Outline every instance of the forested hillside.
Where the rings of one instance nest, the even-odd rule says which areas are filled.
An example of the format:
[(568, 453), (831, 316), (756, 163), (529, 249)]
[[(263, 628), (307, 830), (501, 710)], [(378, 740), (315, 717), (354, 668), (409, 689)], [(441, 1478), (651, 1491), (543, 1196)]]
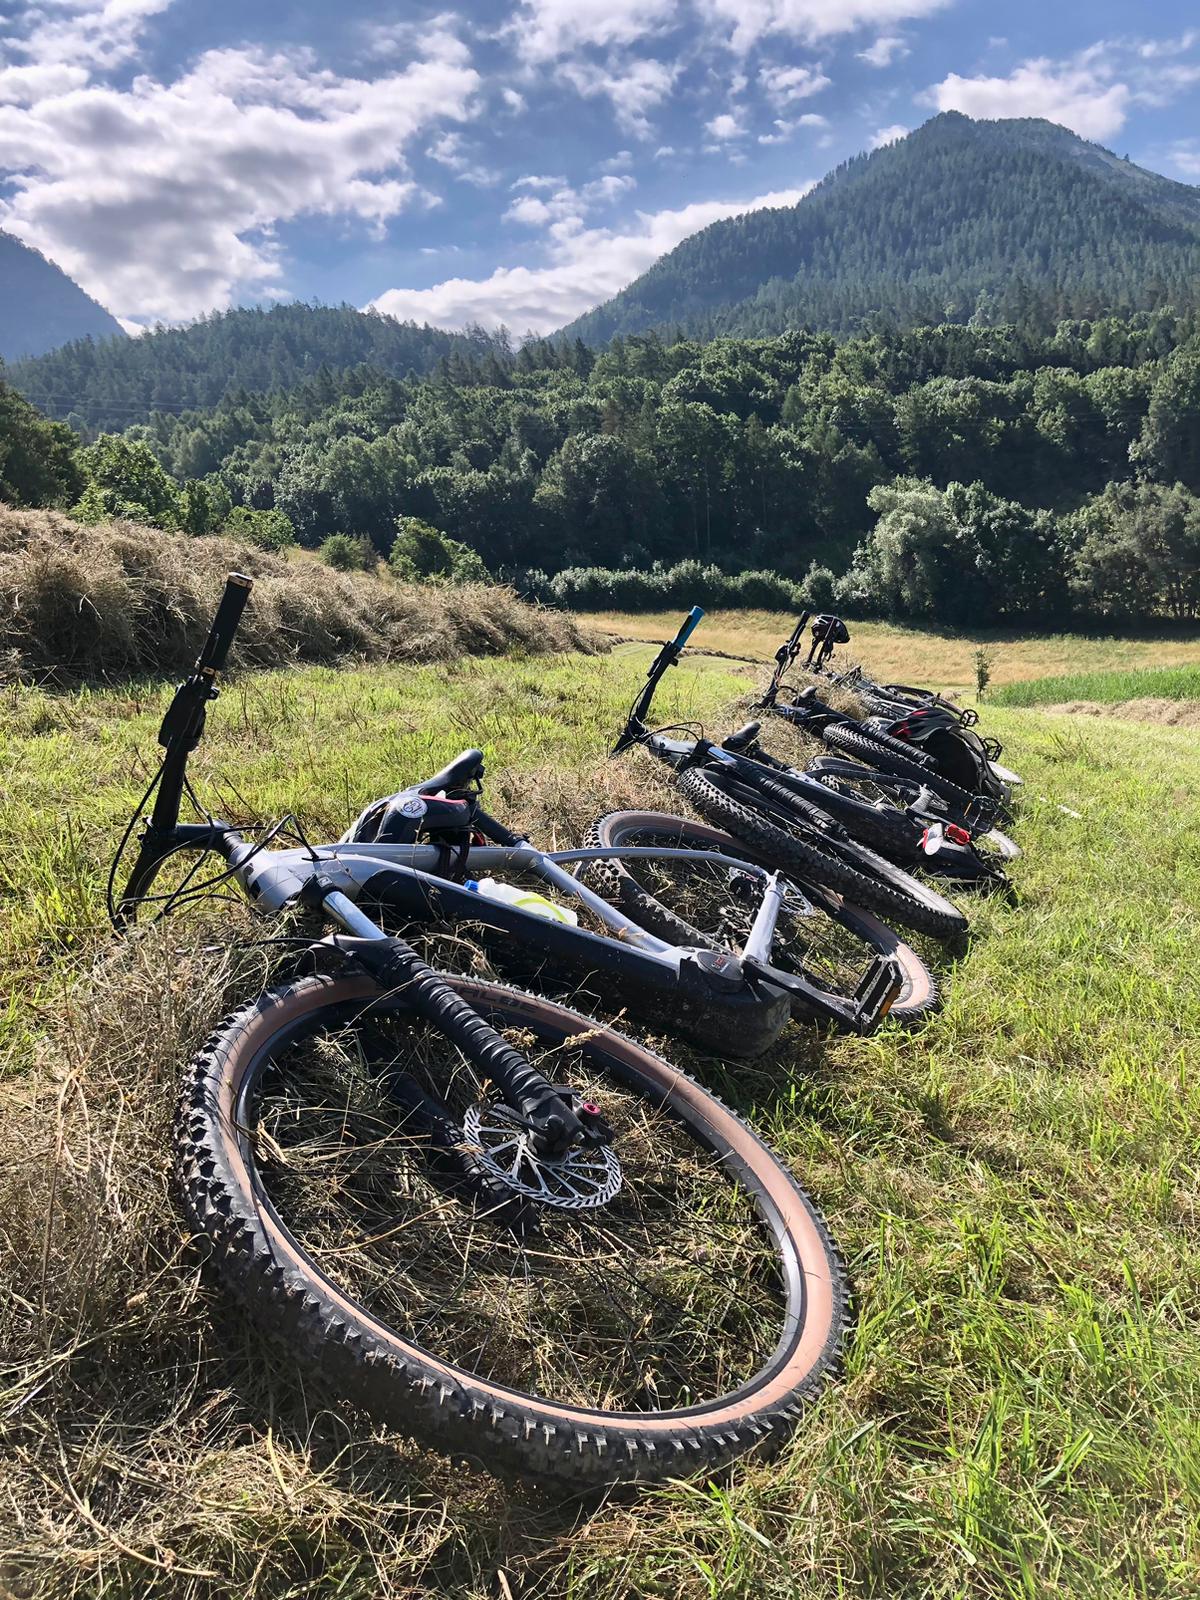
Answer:
[(0, 231), (0, 360), (11, 361), (41, 354), (69, 340), (114, 338), (127, 343), (119, 322), (52, 262), (10, 234)]
[(185, 327), (160, 329), (135, 339), (97, 344), (83, 338), (37, 360), (14, 364), (6, 375), (11, 383), (52, 417), (67, 419), (82, 430), (121, 429), (159, 412), (215, 407), (228, 396), (290, 388), (309, 378), (366, 365), (393, 378), (425, 373), (456, 354), (480, 358), (508, 352), (507, 340), (478, 330), (460, 335), (355, 309), (294, 304), (219, 312)]
[(1066, 323), (1049, 336), (1028, 328), (947, 326), (845, 340), (797, 331), (769, 340), (664, 343), (654, 336), (617, 339), (603, 354), (551, 340), (525, 346), (516, 357), (454, 358), (454, 371), (400, 381), (363, 368), (256, 397), (230, 397), (215, 409), (168, 415), (86, 446), (63, 464), (62, 504), (71, 500), (70, 473), (84, 482), (74, 509), (85, 521), (120, 515), (199, 533), (227, 526), (268, 543), (333, 544), (342, 562), (395, 552), (401, 569), (478, 576), (479, 565), (566, 604), (652, 603), (664, 590), (629, 573), (686, 560), (697, 564), (679, 582), (702, 601), (700, 568), (769, 569), (804, 580), (812, 597), (869, 611), (941, 618), (1084, 614), (1194, 617), (1200, 610), (1200, 316), (1167, 312)]
[(846, 162), (794, 207), (758, 211), (714, 224), (684, 241), (615, 298), (571, 324), (563, 333), (598, 346), (617, 334), (674, 328), (695, 337), (768, 335), (799, 325), (850, 333), (875, 318), (903, 326), (946, 321), (1030, 322), (1047, 332), (1063, 319), (1200, 303), (1200, 189), (1148, 172), (1049, 122), (1034, 120), (977, 121), (946, 112), (891, 146)]

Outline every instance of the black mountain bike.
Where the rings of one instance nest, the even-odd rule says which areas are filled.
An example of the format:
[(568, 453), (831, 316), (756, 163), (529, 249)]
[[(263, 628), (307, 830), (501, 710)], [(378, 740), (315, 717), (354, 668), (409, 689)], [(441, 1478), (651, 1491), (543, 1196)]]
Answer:
[(860, 722), (818, 699), (815, 685), (808, 686), (787, 703), (778, 701), (784, 677), (803, 649), (803, 631), (810, 614), (803, 613), (790, 637), (776, 653), (776, 668), (760, 703), (763, 708), (796, 724), (833, 748), (879, 769), (910, 778), (924, 778), (930, 788), (948, 803), (962, 808), (971, 796), (989, 797), (1002, 807), (1021, 778), (1000, 764), (1001, 743), (974, 732), (979, 716), (973, 708), (962, 708), (934, 692), (900, 684), (882, 686), (867, 677), (860, 666), (840, 675), (829, 666), (835, 644), (849, 642), (849, 632), (841, 618), (825, 613), (812, 620), (812, 642), (802, 670), (853, 692), (866, 706), (869, 718)]
[(960, 935), (967, 930), (967, 919), (949, 900), (849, 834), (842, 819), (853, 811), (863, 827), (886, 824), (882, 814), (852, 796), (836, 794), (827, 787), (778, 763), (770, 766), (738, 749), (758, 729), (750, 728), (718, 745), (702, 736), (685, 739), (664, 737), (674, 729), (651, 730), (646, 722), (656, 688), (666, 671), (677, 663), (687, 640), (705, 613), (696, 606), (673, 640), (664, 645), (651, 663), (644, 686), (632, 708), (613, 752), (614, 756), (638, 744), (676, 771), (679, 789), (706, 820), (737, 838), (759, 859), (805, 881), (817, 883), (890, 921), (941, 937)]
[[(232, 575), (195, 670), (178, 689), (159, 732), (164, 758), (123, 838), (110, 879), (110, 911), (127, 928), (146, 904), (166, 911), (233, 884), (265, 915), (301, 909), (333, 931), (300, 939), (303, 973), (240, 1005), (187, 1066), (176, 1131), (177, 1173), (188, 1211), (221, 1276), (265, 1330), (337, 1392), (387, 1422), (491, 1466), (583, 1486), (711, 1470), (785, 1437), (836, 1358), (845, 1319), (845, 1277), (823, 1221), (783, 1164), (747, 1126), (686, 1073), (631, 1039), (560, 1004), (490, 983), (435, 972), (373, 914), (397, 892), (411, 915), (452, 887), (490, 916), (484, 896), (447, 880), (469, 808), (454, 792), (478, 777), (478, 752), (469, 752), (426, 784), (368, 808), (343, 842), (314, 846), (291, 817), (253, 839), (202, 809), (186, 775), (251, 585)], [(547, 859), (553, 884), (607, 915), (613, 940), (569, 930), (596, 949), (632, 940), (667, 973), (672, 950)], [(788, 892), (776, 877), (716, 850), (711, 859), (760, 894), (748, 943), (769, 950), (770, 926)], [(466, 826), (469, 857), (529, 860), (531, 848), (475, 807)], [(901, 986), (890, 956), (876, 963), (877, 1016)], [(125, 893), (115, 895), (122, 854), (153, 800)], [(670, 850), (596, 847), (576, 859), (670, 858)], [(195, 858), (169, 893), (154, 893), (164, 869), (181, 856)], [(179, 822), (184, 796), (195, 803), (200, 821)], [(430, 814), (432, 843), (410, 842)], [(221, 868), (203, 878), (202, 863), (215, 855)], [(730, 965), (708, 948), (714, 972)]]

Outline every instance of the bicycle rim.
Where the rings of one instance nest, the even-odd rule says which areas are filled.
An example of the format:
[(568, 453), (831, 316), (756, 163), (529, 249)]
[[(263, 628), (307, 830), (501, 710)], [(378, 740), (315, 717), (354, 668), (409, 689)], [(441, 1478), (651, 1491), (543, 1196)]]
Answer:
[[(809, 1205), (765, 1146), (696, 1084), (631, 1042), (555, 1005), (493, 986), (454, 980), (455, 986), (553, 1077), (595, 1098), (614, 1128), (621, 1178), (617, 1191), (597, 1207), (531, 1203), (515, 1218), (497, 1211), (493, 1193), (466, 1195), (434, 1170), (410, 1080), (464, 1121), (472, 1106), (486, 1108), (474, 1141), (502, 1175), (514, 1150), (484, 1133), (496, 1099), (464, 1060), (394, 999), (347, 980), (331, 986), (334, 1003), (302, 983), (249, 1009), (246, 1039), (234, 1021), (198, 1063), (184, 1107), (184, 1179), (196, 1220), (229, 1251), (229, 1237), (206, 1198), (215, 1179), (200, 1166), (206, 1142), (218, 1146), (218, 1166), (279, 1263), (308, 1282), (315, 1298), (411, 1370), (442, 1372), (447, 1392), (487, 1397), (498, 1418), (536, 1413), (543, 1429), (625, 1427), (638, 1440), (714, 1426), (705, 1456), (739, 1453), (776, 1425), (763, 1420), (827, 1368), (840, 1337), (842, 1295), (835, 1254)], [(479, 1424), (480, 1454), (530, 1456), (520, 1440), (496, 1420), (492, 1432)], [(379, 1401), (377, 1363), (355, 1373), (361, 1399), (388, 1415), (403, 1383)], [(463, 1432), (461, 1405), (434, 1432)], [(653, 1450), (629, 1475), (655, 1475)], [(269, 1277), (257, 1299), (280, 1301)], [(420, 1411), (428, 1386), (405, 1404)], [(738, 1448), (719, 1444), (722, 1426)]]

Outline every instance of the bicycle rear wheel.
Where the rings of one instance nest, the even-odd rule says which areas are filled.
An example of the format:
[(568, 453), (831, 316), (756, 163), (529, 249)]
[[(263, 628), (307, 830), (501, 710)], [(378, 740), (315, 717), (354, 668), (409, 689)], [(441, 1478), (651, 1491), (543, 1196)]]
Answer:
[[(458, 995), (535, 1061), (543, 1073), (594, 1101), (613, 1130), (610, 1164), (594, 1148), (573, 1165), (536, 1158), (491, 1088), (444, 1036), (367, 977), (305, 978), (265, 994), (226, 1021), (188, 1069), (177, 1131), (178, 1168), (187, 1206), (223, 1277), (259, 1322), (346, 1399), (451, 1453), (577, 1487), (710, 1471), (785, 1437), (835, 1359), (844, 1330), (845, 1277), (823, 1221), (782, 1164), (740, 1119), (677, 1068), (636, 1043), (562, 1006), (491, 984), (448, 978)], [(465, 1152), (486, 1183), (466, 1183), (451, 1157)]]
[(821, 834), (801, 818), (790, 819), (782, 805), (761, 799), (723, 773), (691, 767), (679, 779), (680, 790), (706, 820), (742, 841), (758, 858), (806, 882), (814, 881), (891, 921), (940, 937), (959, 935), (967, 930), (967, 919), (950, 901), (858, 842)]
[(853, 757), (876, 769), (921, 782), (932, 792), (951, 804), (963, 808), (970, 804), (972, 795), (960, 786), (943, 777), (932, 766), (923, 765), (918, 758), (920, 752), (908, 752), (894, 748), (901, 743), (887, 735), (877, 735), (846, 723), (835, 723), (822, 730), (822, 737), (829, 746)]
[[(739, 841), (715, 828), (658, 812), (612, 812), (595, 822), (585, 842), (588, 847), (688, 849), (688, 859), (612, 858), (589, 865), (588, 879), (646, 929), (674, 943), (741, 952), (761, 899), (762, 880), (711, 860), (713, 852), (754, 862), (756, 858)], [(931, 1012), (939, 1002), (936, 982), (917, 952), (884, 923), (817, 884), (796, 882), (781, 909), (771, 961), (779, 970), (803, 977), (833, 997), (850, 999), (871, 960), (879, 954), (893, 957), (901, 968), (903, 987), (889, 1014), (898, 1021), (913, 1022)], [(801, 998), (793, 998), (793, 1015), (811, 1017)]]

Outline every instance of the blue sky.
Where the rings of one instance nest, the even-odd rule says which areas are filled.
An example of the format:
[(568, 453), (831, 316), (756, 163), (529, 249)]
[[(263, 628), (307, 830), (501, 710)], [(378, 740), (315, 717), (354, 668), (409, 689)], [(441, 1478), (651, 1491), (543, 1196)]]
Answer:
[(616, 291), (692, 230), (756, 205), (791, 203), (841, 159), (906, 132), (942, 108), (988, 117), (1043, 115), (1173, 178), (1200, 183), (1200, 28), (1194, 0), (1163, 0), (1138, 12), (1114, 0), (1012, 0), (1002, 7), (982, 0), (489, 0), (457, 9), (318, 0), (0, 0), (0, 224), (58, 262), (130, 327), (184, 320), (235, 304), (301, 297), (366, 305), (450, 327), (505, 324), (517, 333), (549, 330)]

